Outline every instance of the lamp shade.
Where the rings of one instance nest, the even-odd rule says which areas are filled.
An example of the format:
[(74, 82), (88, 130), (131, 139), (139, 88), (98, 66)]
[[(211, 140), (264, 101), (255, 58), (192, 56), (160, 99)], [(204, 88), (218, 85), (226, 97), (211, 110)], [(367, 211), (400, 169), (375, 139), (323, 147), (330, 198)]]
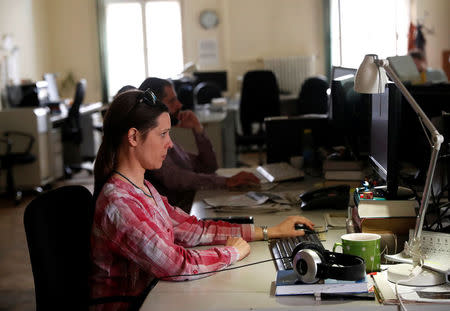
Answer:
[(378, 66), (375, 62), (378, 58), (376, 54), (367, 54), (358, 69), (355, 78), (354, 88), (356, 92), (360, 93), (371, 94), (384, 93), (386, 83), (388, 81), (386, 73), (383, 67)]

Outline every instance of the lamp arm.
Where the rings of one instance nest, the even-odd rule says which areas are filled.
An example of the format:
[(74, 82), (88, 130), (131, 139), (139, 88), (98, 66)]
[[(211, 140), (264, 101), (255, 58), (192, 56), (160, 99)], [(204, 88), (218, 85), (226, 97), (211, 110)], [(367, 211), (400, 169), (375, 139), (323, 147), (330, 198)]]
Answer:
[[(409, 92), (395, 72), (390, 66), (388, 60), (374, 60), (379, 66), (383, 67), (395, 84), (400, 90), (402, 94), (406, 99), (410, 105), (417, 114), (434, 138), (440, 135), (435, 126), (427, 116)], [(443, 137), (441, 136), (442, 139), (441, 144), (443, 141)]]
[(430, 120), (406, 88), (389, 64), (388, 60), (375, 60), (378, 66), (380, 66), (384, 68), (401, 92), (421, 120), (432, 136), (432, 152), (429, 164), (423, 193), (418, 215), (417, 216), (413, 239), (410, 242), (410, 246), (413, 259), (415, 265), (422, 259), (413, 257), (418, 254), (420, 254), (420, 238), (430, 195), (431, 193), (431, 187), (438, 157), (439, 150), (444, 139)]

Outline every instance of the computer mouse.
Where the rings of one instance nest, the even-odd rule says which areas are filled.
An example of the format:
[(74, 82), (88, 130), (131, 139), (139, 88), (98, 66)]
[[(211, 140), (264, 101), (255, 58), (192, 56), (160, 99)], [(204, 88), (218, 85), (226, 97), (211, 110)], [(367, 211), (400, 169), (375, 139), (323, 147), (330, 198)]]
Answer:
[(313, 234), (317, 233), (315, 231), (310, 229), (310, 228), (303, 224), (295, 224), (295, 229), (298, 230), (304, 230), (305, 234)]

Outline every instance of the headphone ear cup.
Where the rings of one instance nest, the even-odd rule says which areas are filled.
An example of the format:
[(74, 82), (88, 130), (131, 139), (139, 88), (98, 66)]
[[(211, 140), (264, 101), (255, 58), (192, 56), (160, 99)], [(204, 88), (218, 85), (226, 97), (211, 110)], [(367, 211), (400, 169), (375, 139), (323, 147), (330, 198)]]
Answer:
[(323, 262), (325, 262), (325, 258), (324, 255), (326, 250), (320, 245), (317, 244), (312, 242), (303, 241), (298, 244), (297, 245), (294, 249), (291, 256), (291, 260), (293, 260), (295, 256), (300, 250), (305, 249), (311, 249), (316, 251)]
[(323, 276), (322, 269), (322, 265), (326, 264), (324, 255), (325, 249), (319, 245), (311, 242), (300, 242), (294, 249), (291, 258), (294, 270), (295, 270), (300, 280), (305, 283), (315, 283), (320, 280)]

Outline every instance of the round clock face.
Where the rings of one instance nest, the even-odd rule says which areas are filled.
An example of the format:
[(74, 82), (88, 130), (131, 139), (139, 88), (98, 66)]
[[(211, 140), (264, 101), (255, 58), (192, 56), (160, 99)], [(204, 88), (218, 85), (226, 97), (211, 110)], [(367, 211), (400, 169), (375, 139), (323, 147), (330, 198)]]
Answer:
[(200, 23), (202, 27), (206, 29), (210, 29), (216, 27), (218, 24), (218, 18), (217, 13), (211, 10), (206, 10), (200, 13)]

